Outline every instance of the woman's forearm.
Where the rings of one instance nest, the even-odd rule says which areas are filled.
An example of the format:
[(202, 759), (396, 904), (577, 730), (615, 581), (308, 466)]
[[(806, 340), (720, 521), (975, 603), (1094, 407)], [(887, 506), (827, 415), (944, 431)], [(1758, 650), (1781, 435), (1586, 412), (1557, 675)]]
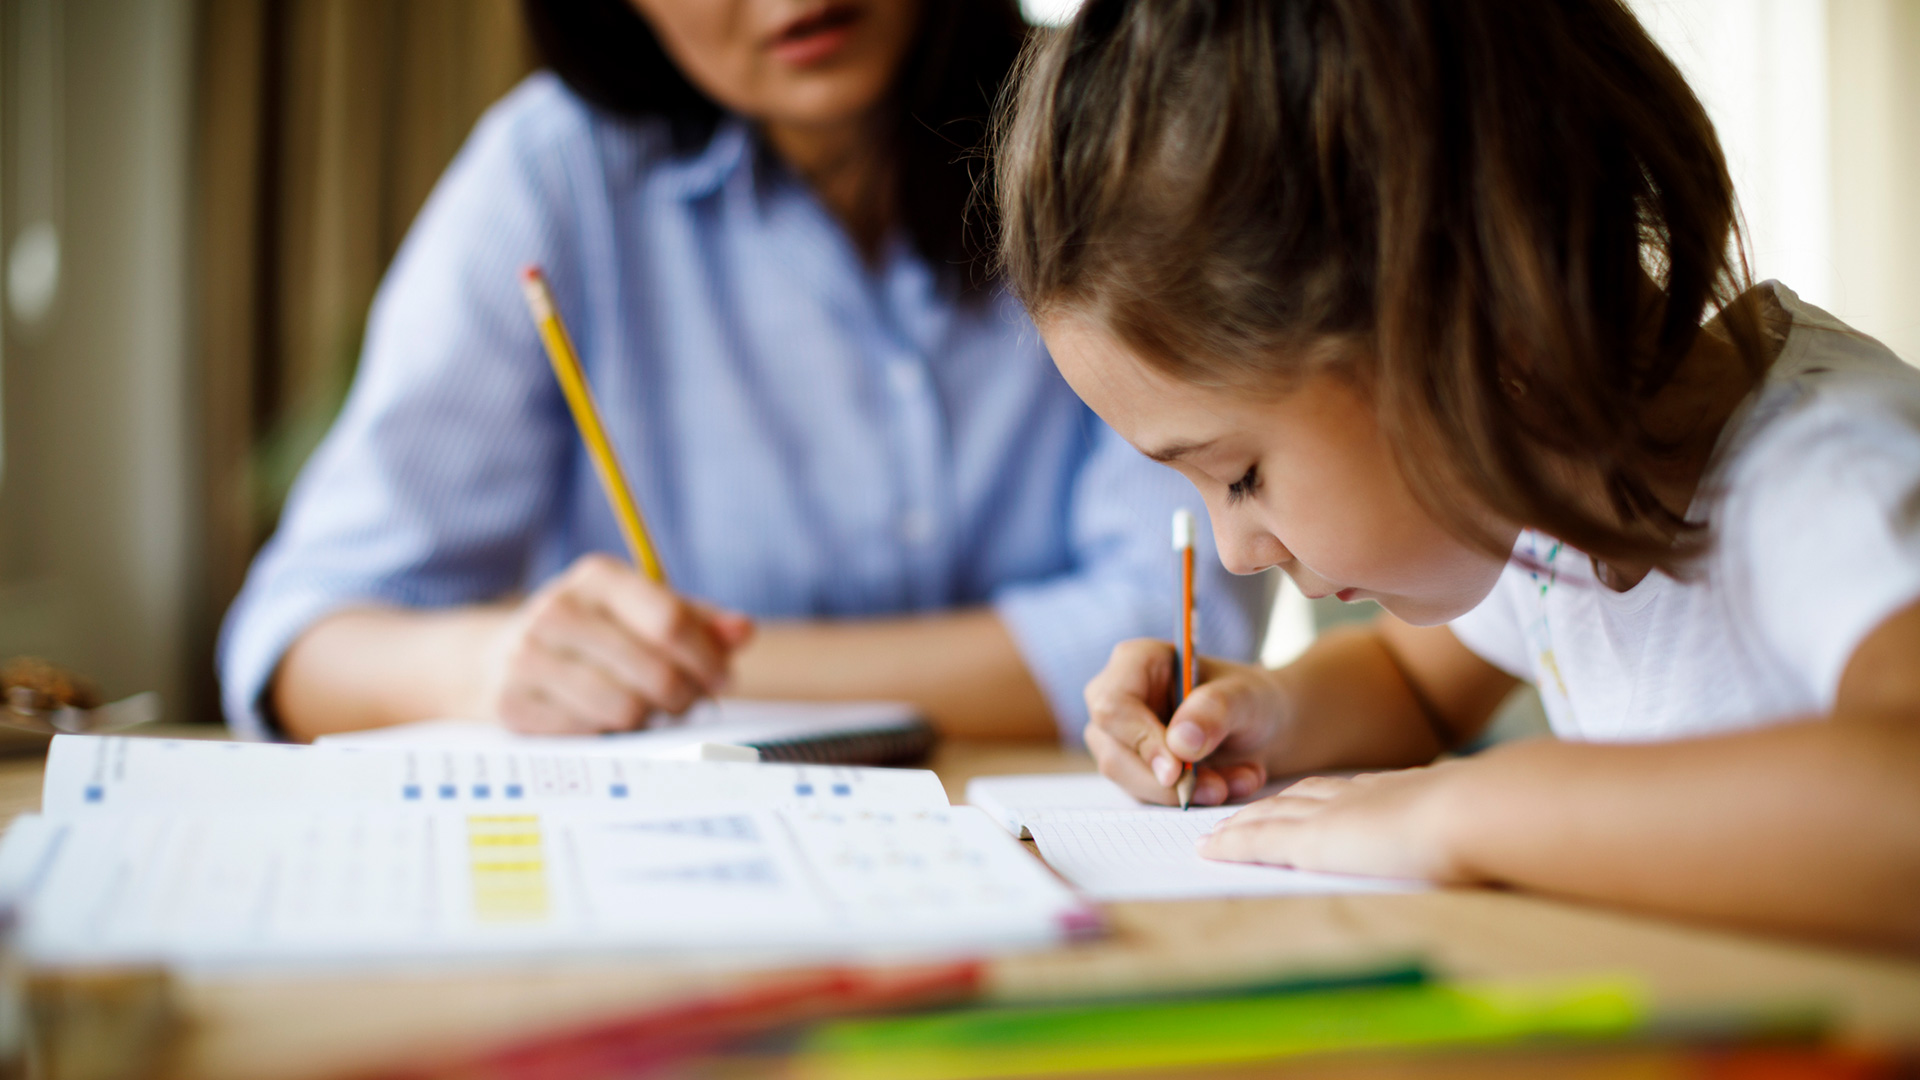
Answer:
[(1683, 916), (1868, 942), (1920, 946), (1920, 774), (1920, 717), (1897, 721), (1828, 719), (1727, 736), (1651, 745), (1570, 744), (1543, 740), (1505, 747), (1455, 766), (1438, 804), (1451, 861), (1473, 879)]
[(477, 708), (493, 642), (512, 614), (508, 606), (477, 606), (440, 612), (379, 608), (351, 609), (329, 615), (312, 626), (286, 651), (267, 693), (281, 730), (291, 738), (307, 742), (323, 734), (366, 729), (437, 717), (469, 715)]
[(753, 697), (817, 700), (864, 698), (901, 700), (918, 706), (943, 733), (957, 736), (1053, 738), (1057, 733), (1050, 706), (1003, 623), (990, 609), (976, 609), (932, 615), (895, 618), (762, 624), (753, 642), (736, 657), (732, 693)]
[[(863, 698), (903, 700), (919, 706), (945, 733), (986, 737), (1055, 737), (1051, 709), (1003, 625), (992, 612), (983, 609), (922, 617), (765, 624), (751, 645), (735, 655), (730, 693), (751, 697), (824, 700)], [(356, 608), (323, 618), (297, 640), (280, 665), (269, 691), (276, 719), (287, 736), (304, 741), (329, 733), (378, 727), (434, 717), (478, 714), (499, 638), (514, 612), (510, 606), (480, 606), (440, 612)]]

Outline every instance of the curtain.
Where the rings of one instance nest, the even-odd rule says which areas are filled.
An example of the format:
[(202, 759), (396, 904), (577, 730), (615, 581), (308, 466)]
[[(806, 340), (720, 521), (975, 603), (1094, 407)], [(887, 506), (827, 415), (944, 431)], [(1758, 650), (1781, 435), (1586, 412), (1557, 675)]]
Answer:
[(352, 377), (369, 301), (412, 218), (481, 113), (534, 66), (516, 0), (204, 0), (200, 10), (197, 106), (197, 238), (209, 607), (222, 612), (236, 590), (253, 553), (272, 529), (289, 482), (331, 420)]

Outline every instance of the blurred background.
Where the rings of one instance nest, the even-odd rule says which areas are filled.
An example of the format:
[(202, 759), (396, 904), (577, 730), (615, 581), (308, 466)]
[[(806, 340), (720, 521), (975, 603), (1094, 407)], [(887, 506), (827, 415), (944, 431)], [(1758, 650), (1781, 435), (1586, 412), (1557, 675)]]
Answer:
[[(0, 7), (0, 596), (0, 657), (35, 652), (95, 677), (110, 696), (158, 689), (172, 719), (217, 719), (211, 662), (214, 632), (253, 552), (271, 531), (289, 482), (336, 410), (352, 374), (368, 301), (414, 214), (479, 114), (532, 67), (515, 0), (5, 0)], [(1756, 277), (1775, 277), (1914, 360), (1920, 348), (1920, 0), (1638, 0), (1632, 5), (1693, 81), (1719, 125), (1743, 202)], [(1027, 0), (1038, 23), (1068, 18), (1071, 0)], [(1301, 644), (1291, 632), (1271, 642), (1275, 659)]]

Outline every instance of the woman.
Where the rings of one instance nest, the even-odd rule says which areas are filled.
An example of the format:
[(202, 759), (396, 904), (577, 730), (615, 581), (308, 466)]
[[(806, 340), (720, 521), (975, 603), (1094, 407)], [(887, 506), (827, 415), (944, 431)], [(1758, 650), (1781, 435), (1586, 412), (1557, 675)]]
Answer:
[[(970, 153), (1025, 30), (1011, 3), (746, 0), (530, 0), (528, 18), (549, 65), (489, 112), (422, 211), (374, 303), (358, 382), (228, 617), (220, 653), (227, 715), (237, 731), (296, 739), (441, 715), (489, 715), (523, 731), (590, 732), (631, 728), (718, 690), (750, 697), (908, 699), (951, 733), (1079, 736), (1082, 688), (1118, 640), (1164, 630), (1173, 620), (1165, 521), (1189, 494), (1113, 436), (1060, 381), (1024, 313), (990, 280), (966, 218)], [(530, 263), (547, 271), (677, 591), (657, 587), (606, 554), (622, 547), (518, 294), (517, 271)], [(1201, 610), (1209, 652), (1245, 656), (1253, 647), (1256, 588), (1213, 578)]]

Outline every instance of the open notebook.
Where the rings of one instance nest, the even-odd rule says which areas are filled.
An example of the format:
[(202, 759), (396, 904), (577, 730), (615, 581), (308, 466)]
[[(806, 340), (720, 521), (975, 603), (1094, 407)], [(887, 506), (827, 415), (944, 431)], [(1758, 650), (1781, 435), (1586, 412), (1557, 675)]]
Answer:
[[(1419, 882), (1307, 872), (1285, 868), (1217, 862), (1200, 857), (1194, 846), (1215, 824), (1238, 811), (1239, 806), (1182, 809), (1143, 805), (1107, 778), (1091, 773), (979, 777), (968, 783), (967, 802), (984, 811), (1014, 836), (1033, 839), (1046, 863), (1088, 897), (1099, 901), (1148, 900), (1324, 893), (1401, 892), (1425, 887)], [(1262, 796), (1281, 790), (1293, 777), (1263, 789)]]
[[(664, 718), (644, 730), (597, 736), (531, 736), (515, 734), (496, 724), (478, 720), (442, 719), (320, 738), (322, 745), (513, 745), (565, 754), (601, 754), (691, 760), (758, 760), (877, 765), (905, 763), (921, 759), (935, 742), (934, 731), (912, 705), (892, 702), (778, 702), (730, 698), (700, 702), (680, 718)], [(747, 754), (729, 752), (744, 747)]]
[(490, 748), (370, 749), (59, 736), (50, 749), (41, 814), (19, 818), (0, 844), (0, 895), (22, 906), (21, 947), (42, 963), (162, 962), (190, 968), (381, 964), (608, 955), (733, 954), (774, 961), (952, 953), (1040, 945), (1090, 930), (1093, 914), (980, 812), (950, 806), (932, 773), (817, 765), (668, 762)]

